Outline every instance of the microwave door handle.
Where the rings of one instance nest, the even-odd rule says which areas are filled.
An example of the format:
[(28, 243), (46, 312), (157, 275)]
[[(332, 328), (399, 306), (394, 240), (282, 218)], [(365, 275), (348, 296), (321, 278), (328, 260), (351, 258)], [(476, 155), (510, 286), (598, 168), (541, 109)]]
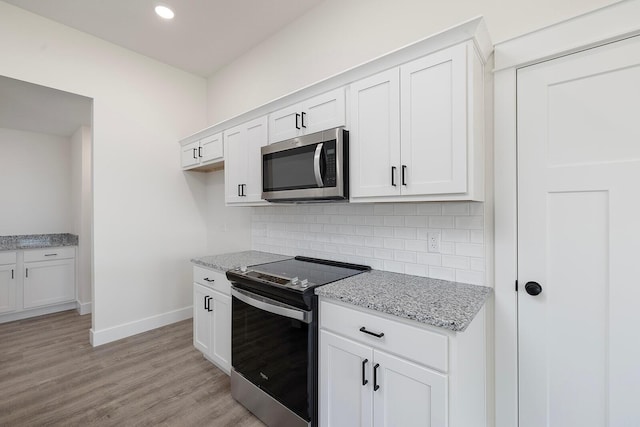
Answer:
[(323, 189), (324, 185), (321, 173), (321, 158), (323, 143), (319, 143), (316, 147), (314, 158), (314, 173), (317, 186)]

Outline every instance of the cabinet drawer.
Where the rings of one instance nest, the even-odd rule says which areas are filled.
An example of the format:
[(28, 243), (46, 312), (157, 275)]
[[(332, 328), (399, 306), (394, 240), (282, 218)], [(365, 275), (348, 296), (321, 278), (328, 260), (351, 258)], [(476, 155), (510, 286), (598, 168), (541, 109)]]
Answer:
[(16, 262), (16, 256), (17, 258), (16, 252), (0, 252), (0, 265), (9, 264), (15, 264)]
[(227, 279), (225, 274), (220, 272), (198, 266), (194, 266), (194, 282), (208, 287), (224, 294), (225, 295), (230, 295), (230, 283)]
[[(446, 373), (448, 369), (448, 337), (437, 333), (378, 316), (374, 313), (370, 313), (327, 302), (321, 300), (320, 309), (320, 327), (331, 330), (344, 336), (367, 344), (379, 349), (410, 359), (422, 365), (428, 366)], [(378, 334), (382, 333), (385, 335), (379, 338), (361, 331), (363, 327), (368, 331)]]
[(64, 259), (75, 258), (75, 247), (54, 247), (50, 248), (31, 250), (25, 250), (24, 255), (24, 262), (45, 261), (60, 259)]

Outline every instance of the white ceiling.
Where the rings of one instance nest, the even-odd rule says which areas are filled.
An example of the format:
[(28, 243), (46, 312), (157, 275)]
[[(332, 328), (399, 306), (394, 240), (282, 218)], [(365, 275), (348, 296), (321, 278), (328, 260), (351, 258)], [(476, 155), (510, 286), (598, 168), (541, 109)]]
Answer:
[(0, 75), (0, 128), (14, 129), (67, 137), (71, 136), (80, 126), (91, 126), (92, 112), (92, 100), (82, 96), (6, 77)]
[[(198, 75), (207, 77), (289, 23), (293, 21), (323, 0), (104, 0), (3, 0), (6, 2), (111, 42), (131, 50)], [(170, 6), (175, 11), (175, 18), (170, 21), (163, 20), (154, 13), (154, 7), (159, 4)]]

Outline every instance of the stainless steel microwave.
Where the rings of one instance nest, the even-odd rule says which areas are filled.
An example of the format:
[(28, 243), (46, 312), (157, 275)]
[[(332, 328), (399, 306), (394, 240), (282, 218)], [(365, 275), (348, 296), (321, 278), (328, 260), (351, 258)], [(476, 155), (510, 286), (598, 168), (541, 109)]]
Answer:
[(348, 173), (348, 132), (342, 126), (276, 143), (262, 147), (262, 198), (272, 202), (303, 202), (348, 200), (349, 196)]

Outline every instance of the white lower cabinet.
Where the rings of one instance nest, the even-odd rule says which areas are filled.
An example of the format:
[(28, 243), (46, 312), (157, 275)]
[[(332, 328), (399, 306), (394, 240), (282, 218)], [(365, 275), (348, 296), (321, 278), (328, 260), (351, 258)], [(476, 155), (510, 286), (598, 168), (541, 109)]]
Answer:
[(24, 308), (34, 308), (59, 303), (73, 301), (75, 298), (75, 285), (74, 281), (75, 273), (75, 263), (74, 259), (64, 259), (60, 260), (32, 262), (25, 262), (24, 295)]
[(199, 267), (194, 267), (194, 314), (193, 318), (194, 326), (194, 334), (193, 338), (195, 348), (202, 352), (204, 356), (228, 374), (230, 373), (231, 361), (231, 310), (230, 285), (223, 273)]
[(395, 320), (391, 316), (321, 299), (320, 305), (319, 364), (319, 420), (322, 427), (396, 427), (445, 427), (486, 426), (486, 367), (483, 309), (464, 333), (420, 326), (417, 322)]
[[(10, 312), (16, 310), (16, 263), (15, 252), (1, 255), (0, 257), (0, 314)], [(13, 258), (9, 258), (12, 254)]]

